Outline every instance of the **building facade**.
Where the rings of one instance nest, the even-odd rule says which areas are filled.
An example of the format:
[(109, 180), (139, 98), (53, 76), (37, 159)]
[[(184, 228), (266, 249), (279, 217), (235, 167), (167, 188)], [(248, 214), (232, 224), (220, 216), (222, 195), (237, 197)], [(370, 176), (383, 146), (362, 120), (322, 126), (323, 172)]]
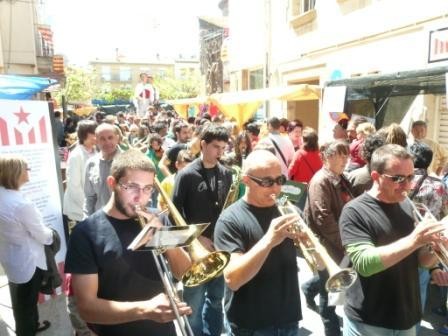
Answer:
[[(54, 69), (53, 62), (53, 33), (50, 26), (44, 23), (45, 1), (19, 1), (5, 0), (0, 2), (0, 74), (7, 74), (32, 75), (39, 75), (52, 77), (60, 80), (63, 75), (63, 66), (59, 69)], [(61, 56), (57, 60), (58, 65), (60, 65)]]
[[(261, 87), (272, 87), (296, 84), (314, 84), (326, 88), (328, 83), (335, 80), (349, 80), (344, 84), (350, 87), (350, 79), (394, 74), (420, 72), (448, 66), (448, 2), (441, 0), (429, 0), (424, 3), (401, 0), (381, 1), (377, 0), (248, 0), (243, 2), (228, 0), (229, 43), (228, 48), (230, 83), (231, 90), (242, 90)], [(443, 141), (444, 123), (448, 116), (445, 101), (445, 93), (429, 91), (422, 89), (423, 98), (416, 99), (417, 94), (402, 95), (398, 103), (394, 94), (381, 96), (344, 104), (349, 113), (376, 118), (380, 106), (374, 106), (378, 99), (386, 100), (388, 113), (377, 126), (392, 122), (402, 123), (405, 119), (413, 120), (422, 118), (430, 121), (429, 136)], [(318, 129), (321, 136), (329, 133), (325, 125), (330, 125), (328, 114), (321, 111), (321, 102), (287, 102), (271, 101), (265, 115), (285, 116), (291, 119), (301, 119), (305, 124)]]
[(93, 72), (96, 74), (96, 86), (100, 87), (107, 82), (111, 89), (125, 87), (134, 88), (140, 80), (140, 73), (147, 73), (159, 78), (163, 78), (169, 76), (173, 76), (176, 78), (188, 77), (190, 75), (197, 76), (199, 72), (199, 63), (198, 59), (188, 59), (181, 57), (174, 60), (140, 60), (123, 57), (118, 57), (115, 59), (99, 59), (89, 62)]

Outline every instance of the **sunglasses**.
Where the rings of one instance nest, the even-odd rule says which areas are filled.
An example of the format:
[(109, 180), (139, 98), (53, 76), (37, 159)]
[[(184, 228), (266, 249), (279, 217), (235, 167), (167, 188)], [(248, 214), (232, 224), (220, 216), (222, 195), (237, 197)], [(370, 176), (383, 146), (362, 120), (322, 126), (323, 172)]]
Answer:
[(415, 175), (413, 174), (407, 176), (401, 175), (394, 175), (382, 174), (382, 176), (384, 176), (388, 178), (394, 182), (395, 183), (401, 184), (407, 182), (409, 183), (413, 181), (415, 177)]
[(274, 184), (275, 183), (279, 185), (281, 185), (285, 184), (286, 180), (286, 177), (283, 175), (281, 175), (275, 178), (267, 177), (259, 178), (254, 176), (248, 175), (247, 175), (252, 181), (256, 182), (259, 186), (269, 188), (267, 187), (272, 187)]

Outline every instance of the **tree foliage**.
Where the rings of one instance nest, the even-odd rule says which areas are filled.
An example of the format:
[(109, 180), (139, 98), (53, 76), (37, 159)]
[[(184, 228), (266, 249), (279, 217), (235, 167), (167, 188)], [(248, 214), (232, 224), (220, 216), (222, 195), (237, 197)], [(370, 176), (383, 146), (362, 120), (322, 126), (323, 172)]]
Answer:
[(64, 87), (60, 91), (56, 97), (59, 103), (61, 103), (61, 97), (64, 95), (68, 103), (89, 103), (96, 93), (97, 89), (95, 85), (95, 75), (86, 69), (73, 67), (67, 67), (66, 70), (66, 78)]
[(160, 94), (160, 99), (173, 99), (192, 98), (198, 96), (200, 88), (200, 76), (189, 75), (181, 78), (168, 77), (162, 78), (155, 78), (155, 85), (159, 88)]
[(130, 102), (133, 95), (133, 89), (129, 85), (125, 85), (119, 88), (111, 88), (110, 83), (105, 83), (107, 84), (103, 84), (95, 98), (99, 99), (103, 101), (108, 104), (113, 104), (117, 102)]
[[(129, 85), (125, 85), (118, 88), (112, 88), (110, 83), (102, 83), (100, 88), (97, 86), (96, 75), (87, 69), (72, 67), (66, 68), (66, 78), (65, 85), (56, 97), (59, 103), (61, 103), (61, 97), (64, 95), (68, 103), (77, 104), (82, 103), (89, 104), (94, 99), (103, 101), (109, 104), (113, 104), (118, 101), (122, 102), (124, 101), (128, 102), (132, 99), (134, 88)], [(165, 76), (155, 76), (154, 81), (156, 86), (159, 90), (160, 100), (188, 98), (196, 97), (199, 93), (200, 83), (200, 77), (197, 75), (189, 75), (178, 78), (174, 78), (174, 74), (169, 74)]]

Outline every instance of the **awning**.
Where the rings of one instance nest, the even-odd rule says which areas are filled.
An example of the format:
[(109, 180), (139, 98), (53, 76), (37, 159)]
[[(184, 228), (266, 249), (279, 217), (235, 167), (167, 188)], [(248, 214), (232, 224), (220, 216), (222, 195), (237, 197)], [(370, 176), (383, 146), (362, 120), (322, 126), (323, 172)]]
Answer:
[(43, 77), (22, 76), (16, 75), (0, 75), (0, 99), (7, 99), (18, 100), (29, 99), (35, 94), (42, 91), (52, 85), (56, 84), (58, 82), (54, 79)]
[(232, 92), (213, 94), (207, 97), (202, 97), (186, 99), (167, 101), (169, 104), (173, 105), (178, 113), (185, 117), (190, 106), (198, 106), (202, 104), (207, 104), (211, 103), (218, 106), (220, 110), (226, 117), (235, 119), (239, 128), (248, 120), (252, 117), (257, 110), (265, 101), (275, 99), (287, 101), (316, 100), (320, 98), (321, 92), (320, 87), (313, 85), (302, 84), (284, 87), (280, 87)]
[(399, 96), (414, 96), (420, 93), (431, 94), (444, 94), (446, 89), (445, 79), (445, 75), (448, 71), (448, 66), (443, 67), (439, 67), (409, 71), (403, 71), (389, 74), (385, 74), (338, 80), (328, 82), (324, 85), (329, 87), (336, 86), (347, 86), (347, 100), (382, 99), (380, 98)]

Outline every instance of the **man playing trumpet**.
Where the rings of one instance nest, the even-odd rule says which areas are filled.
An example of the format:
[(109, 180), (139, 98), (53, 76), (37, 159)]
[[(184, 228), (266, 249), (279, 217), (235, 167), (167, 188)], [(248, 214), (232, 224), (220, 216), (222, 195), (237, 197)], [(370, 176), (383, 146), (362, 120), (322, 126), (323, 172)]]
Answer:
[[(137, 207), (144, 209), (150, 198), (154, 185), (155, 168), (150, 159), (137, 150), (130, 150), (119, 154), (114, 159), (111, 169), (111, 175), (107, 177), (107, 184), (112, 192), (111, 197), (106, 205), (75, 227), (70, 237), (65, 265), (65, 271), (72, 274), (72, 285), (81, 317), (85, 320), (98, 336), (149, 335), (175, 335), (174, 325), (169, 322), (175, 319), (175, 314), (166, 295), (153, 258), (150, 253), (127, 250), (128, 246), (142, 229), (136, 216), (144, 216), (151, 225), (161, 225), (155, 216), (142, 211), (135, 212)], [(165, 253), (174, 275), (181, 276), (190, 265), (190, 260), (183, 250), (178, 248), (169, 250)], [(191, 314), (191, 308), (179, 301), (178, 308), (180, 315)]]
[(217, 248), (231, 253), (231, 259), (224, 272), (226, 286), (225, 304), (227, 316), (231, 329), (231, 335), (298, 335), (298, 321), (302, 319), (297, 271), (296, 250), (293, 240), (298, 237), (290, 228), (298, 219), (297, 215), (281, 215), (276, 206), (275, 197), (279, 195), (282, 185), (285, 181), (279, 161), (273, 153), (263, 150), (257, 150), (250, 154), (243, 165), (242, 181), (246, 186), (245, 196), (223, 211), (217, 222), (214, 234), (214, 241)]
[(416, 336), (416, 325), (421, 319), (422, 314), (420, 300), (418, 266), (431, 267), (439, 262), (427, 245), (445, 242), (440, 234), (444, 229), (443, 225), (436, 222), (416, 224), (412, 205), (407, 198), (414, 175), (414, 167), (412, 157), (403, 147), (390, 144), (379, 148), (373, 153), (370, 164), (370, 173), (374, 184), (371, 189), (346, 205), (340, 217), (340, 226), (342, 242), (358, 274), (358, 280), (347, 291), (345, 307), (344, 335), (380, 336), (385, 335)]

